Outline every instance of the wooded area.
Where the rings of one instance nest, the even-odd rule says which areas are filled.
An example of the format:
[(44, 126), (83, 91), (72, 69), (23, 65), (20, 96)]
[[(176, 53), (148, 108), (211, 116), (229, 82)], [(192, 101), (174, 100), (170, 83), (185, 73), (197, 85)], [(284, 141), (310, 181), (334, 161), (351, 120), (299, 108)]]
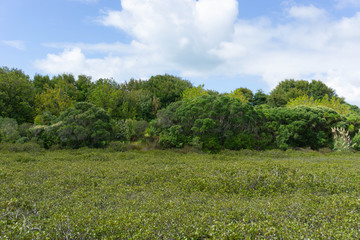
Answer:
[(163, 148), (180, 148), (188, 146), (207, 152), (217, 152), (223, 149), (237, 150), (242, 149), (253, 149), (257, 150), (299, 148), (346, 150), (360, 149), (360, 111), (358, 107), (347, 103), (330, 88), (320, 81), (314, 80), (310, 81), (288, 79), (281, 82), (267, 95), (261, 89), (255, 93), (244, 87), (240, 87), (229, 93), (218, 93), (217, 91), (205, 89), (204, 85), (194, 86), (190, 81), (169, 75), (156, 75), (146, 81), (132, 79), (127, 82), (119, 83), (112, 79), (100, 79), (93, 81), (90, 76), (80, 75), (76, 77), (71, 74), (64, 74), (52, 77), (37, 74), (32, 79), (21, 70), (2, 67), (0, 71), (0, 142), (19, 143), (34, 142), (47, 149), (54, 148), (106, 147), (111, 142), (127, 143), (137, 141), (152, 142)]

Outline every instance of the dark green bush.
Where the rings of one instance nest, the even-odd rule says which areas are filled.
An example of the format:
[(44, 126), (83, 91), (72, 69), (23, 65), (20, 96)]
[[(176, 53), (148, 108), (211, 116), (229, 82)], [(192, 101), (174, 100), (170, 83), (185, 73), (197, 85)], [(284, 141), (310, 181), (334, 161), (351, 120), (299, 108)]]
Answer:
[(133, 141), (137, 141), (143, 138), (144, 138), (146, 129), (148, 128), (149, 124), (147, 121), (142, 120), (138, 121), (139, 120), (133, 120), (129, 119), (125, 121), (128, 127), (130, 135), (130, 140)]
[(360, 151), (360, 132), (358, 132), (353, 138), (352, 140), (353, 146), (354, 149), (358, 151)]
[(91, 147), (104, 147), (110, 142), (111, 138), (112, 127), (109, 115), (106, 112), (106, 111), (92, 104), (84, 102), (80, 102), (75, 104), (73, 108), (70, 108), (61, 114), (58, 120), (59, 128), (57, 131), (60, 143), (64, 146), (71, 148), (78, 148), (86, 146)]
[(264, 115), (264, 130), (272, 134), (274, 147), (282, 149), (301, 147), (301, 148), (310, 147), (313, 149), (317, 149), (325, 147), (332, 147), (333, 139), (331, 129), (332, 127), (344, 125), (346, 120), (336, 112), (328, 108), (320, 107), (315, 108), (304, 106), (299, 106), (292, 108), (270, 108), (258, 110)]
[(159, 113), (157, 119), (153, 121), (148, 129), (150, 133), (159, 137), (159, 144), (164, 147), (183, 147), (186, 143), (200, 149), (210, 152), (217, 152), (223, 148), (238, 149), (250, 147), (251, 148), (257, 148), (259, 138), (258, 134), (260, 119), (257, 113), (249, 103), (242, 103), (239, 99), (226, 96), (204, 95), (199, 97), (178, 102), (173, 103)]
[(29, 130), (31, 135), (33, 139), (37, 141), (40, 145), (46, 149), (48, 149), (52, 146), (58, 144), (59, 144), (59, 139), (57, 131), (61, 125), (61, 124), (57, 123), (59, 124), (54, 124), (49, 126), (45, 125), (40, 125), (34, 126)]

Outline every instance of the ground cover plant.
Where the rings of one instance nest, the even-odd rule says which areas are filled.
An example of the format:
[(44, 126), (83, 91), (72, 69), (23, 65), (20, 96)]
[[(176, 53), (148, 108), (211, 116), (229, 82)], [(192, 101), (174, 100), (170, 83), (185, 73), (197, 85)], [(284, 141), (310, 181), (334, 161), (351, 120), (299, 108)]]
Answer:
[(14, 151), (9, 148), (3, 148), (0, 153), (0, 239), (360, 239), (360, 233), (360, 165), (358, 153), (333, 152), (329, 153), (272, 150), (260, 152), (246, 150), (240, 151), (227, 151), (214, 155), (190, 152), (186, 153), (182, 150), (162, 151), (164, 150), (117, 152), (106, 150), (89, 149), (46, 151), (40, 148), (33, 147), (28, 149), (18, 149)]

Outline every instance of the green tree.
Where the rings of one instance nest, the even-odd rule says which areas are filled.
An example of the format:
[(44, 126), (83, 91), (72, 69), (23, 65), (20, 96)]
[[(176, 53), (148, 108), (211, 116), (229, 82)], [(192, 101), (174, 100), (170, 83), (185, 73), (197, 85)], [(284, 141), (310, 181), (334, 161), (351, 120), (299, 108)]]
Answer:
[(252, 101), (251, 101), (255, 106), (258, 105), (266, 104), (267, 102), (268, 95), (266, 94), (261, 90), (257, 90), (257, 91), (253, 97)]
[(196, 87), (188, 88), (183, 91), (181, 95), (181, 99), (183, 100), (195, 98), (204, 95), (208, 95), (209, 93), (209, 91), (204, 89), (204, 84), (203, 84)]
[(77, 97), (76, 101), (82, 102), (83, 101), (87, 101), (90, 93), (92, 89), (94, 84), (91, 81), (91, 77), (83, 75), (79, 75), (78, 78), (78, 80), (76, 80), (75, 85), (78, 91)]
[(268, 99), (268, 103), (272, 106), (285, 106), (290, 99), (294, 99), (301, 96), (306, 95), (311, 96), (316, 100), (325, 97), (326, 94), (331, 98), (337, 96), (334, 90), (328, 87), (320, 81), (313, 80), (310, 82), (303, 80), (299, 80), (297, 81), (293, 79), (288, 79), (279, 83), (277, 87), (273, 90), (272, 90)]
[(165, 109), (161, 110), (158, 114), (158, 118), (150, 123), (149, 133), (159, 136), (159, 144), (165, 147), (180, 147), (189, 144), (209, 152), (215, 152), (223, 148), (237, 149), (246, 148), (257, 148), (257, 143), (256, 138), (258, 131), (259, 117), (250, 104), (241, 102), (239, 99), (227, 96), (209, 95), (204, 95), (199, 97), (176, 102), (171, 104)]
[(318, 149), (322, 147), (332, 147), (333, 141), (332, 132), (331, 128), (344, 125), (346, 124), (346, 119), (333, 110), (325, 107), (296, 106), (292, 108), (285, 108), (281, 107), (277, 108), (269, 108), (259, 109), (259, 114), (263, 114), (264, 130), (270, 132), (273, 138), (274, 147), (282, 149), (301, 147), (303, 148), (310, 147), (313, 149)]
[(232, 91), (229, 95), (230, 97), (234, 97), (239, 99), (243, 102), (250, 102), (252, 100), (253, 96), (253, 94), (251, 90), (247, 88), (237, 88), (236, 90)]
[(0, 70), (0, 115), (4, 117), (14, 118), (20, 124), (26, 122), (33, 122), (34, 114), (34, 100), (35, 94), (34, 87), (28, 76), (24, 74), (21, 70), (14, 69), (10, 69), (6, 67), (2, 67)]
[(152, 77), (144, 83), (142, 88), (150, 92), (158, 99), (160, 103), (160, 107), (163, 108), (173, 102), (180, 100), (181, 97), (184, 90), (193, 87), (191, 83), (186, 80), (182, 80), (181, 78), (169, 75), (158, 75)]
[(63, 89), (59, 86), (55, 85), (55, 88), (45, 87), (46, 89), (45, 91), (41, 93), (36, 95), (35, 100), (36, 113), (39, 115), (40, 114), (45, 111), (49, 111), (52, 115), (59, 116), (61, 112), (65, 111), (69, 107), (73, 106), (74, 102), (72, 98), (68, 96), (64, 89)]
[(117, 95), (117, 91), (119, 90), (119, 86), (114, 80), (108, 79), (99, 79), (99, 80), (95, 82), (95, 85), (90, 93), (88, 98), (89, 102), (90, 102), (101, 108), (105, 109), (107, 111), (115, 108), (114, 103), (115, 103), (114, 99)]
[(51, 87), (52, 89), (54, 86), (54, 82), (49, 79), (51, 78), (47, 75), (43, 76), (39, 74), (35, 74), (33, 81), (33, 84), (35, 88), (36, 94), (39, 94), (47, 90), (47, 88)]
[(71, 74), (61, 74), (63, 75), (54, 76), (51, 81), (52, 81), (52, 85), (62, 89), (66, 94), (68, 96), (72, 99), (74, 100), (78, 100), (81, 98), (81, 94), (78, 90), (76, 86), (76, 84), (75, 77)]

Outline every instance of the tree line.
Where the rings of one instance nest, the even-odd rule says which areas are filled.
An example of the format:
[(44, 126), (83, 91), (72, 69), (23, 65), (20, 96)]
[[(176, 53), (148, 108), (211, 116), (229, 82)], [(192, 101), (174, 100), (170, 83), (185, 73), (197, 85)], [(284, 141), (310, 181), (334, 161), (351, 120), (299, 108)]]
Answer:
[(213, 90), (205, 89), (204, 85), (194, 86), (191, 82), (172, 75), (156, 75), (145, 81), (132, 79), (123, 83), (118, 83), (112, 79), (99, 79), (93, 82), (90, 76), (81, 75), (63, 74), (51, 77), (37, 74), (32, 79), (21, 70), (2, 67), (0, 71), (0, 142), (36, 142), (45, 148), (58, 147), (74, 148), (85, 147), (105, 147), (111, 142), (152, 141), (162, 148), (178, 148), (189, 146), (208, 152), (216, 152), (222, 149), (255, 149), (259, 150), (277, 148), (281, 149), (309, 147), (313, 149), (326, 148), (360, 149), (360, 112), (358, 107), (349, 104), (337, 95), (335, 90), (316, 80), (311, 81), (288, 79), (281, 82), (268, 94), (259, 89), (255, 94), (248, 88), (240, 87), (229, 93), (219, 93)]

